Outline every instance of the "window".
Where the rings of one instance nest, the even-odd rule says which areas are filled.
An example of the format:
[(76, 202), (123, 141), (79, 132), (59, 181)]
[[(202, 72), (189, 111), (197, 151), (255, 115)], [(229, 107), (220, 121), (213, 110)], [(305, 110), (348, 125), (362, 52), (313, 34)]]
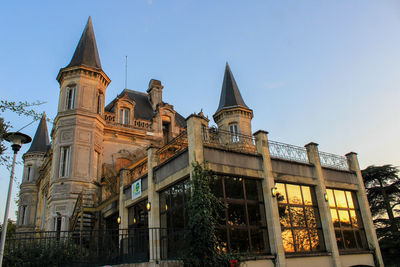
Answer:
[(93, 174), (96, 179), (96, 181), (99, 179), (100, 175), (99, 176), (100, 172), (100, 156), (99, 152), (95, 151), (94, 154), (93, 164), (94, 168), (93, 170)]
[(70, 147), (61, 147), (60, 156), (60, 163), (59, 176), (61, 177), (65, 177), (69, 175), (69, 171), (70, 153)]
[(190, 187), (189, 180), (187, 179), (176, 184), (161, 192), (159, 196), (160, 213), (161, 241), (161, 255), (163, 259), (180, 257), (179, 253), (184, 250), (184, 234), (183, 229), (188, 225), (188, 218), (186, 208), (187, 203), (190, 197)]
[(171, 130), (170, 123), (165, 121), (162, 122), (162, 126), (163, 134), (164, 144), (167, 144), (169, 142), (171, 138), (170, 139), (171, 132), (170, 134)]
[(102, 94), (99, 94), (97, 97), (97, 114), (101, 114), (102, 112)]
[(202, 126), (202, 137), (205, 142), (208, 138), (207, 137), (207, 126), (203, 125)]
[(27, 210), (25, 205), (23, 206), (21, 206), (21, 211), (20, 209), (21, 213), (21, 219), (20, 223), (21, 225), (25, 225), (26, 211)]
[(75, 107), (75, 88), (67, 88), (66, 101), (66, 107), (65, 105), (66, 110), (74, 109)]
[(250, 179), (240, 177), (222, 176), (216, 176), (211, 185), (212, 193), (221, 200), (227, 208), (221, 216), (221, 220), (216, 228), (217, 232), (218, 248), (223, 252), (243, 252), (264, 253), (269, 251), (267, 229), (264, 203), (261, 182), (260, 180)]
[(123, 109), (120, 109), (119, 119), (119, 123), (121, 124), (128, 125), (130, 124), (130, 109), (125, 108), (121, 108)]
[(229, 127), (230, 127), (231, 141), (235, 143), (238, 142), (239, 142), (239, 129), (237, 124), (230, 124)]
[(354, 250), (367, 248), (367, 245), (364, 228), (363, 227), (359, 209), (357, 200), (354, 192), (334, 189), (327, 189), (329, 204), (337, 242), (339, 250), (345, 250), (354, 249)]
[(27, 166), (26, 173), (26, 181), (29, 182), (31, 178), (31, 166), (29, 166), (31, 165)]
[(294, 252), (301, 252), (322, 251), (325, 249), (320, 219), (314, 193), (311, 187), (302, 185), (276, 183), (277, 193), (279, 216), (281, 227), (283, 243), (285, 251), (289, 253)]

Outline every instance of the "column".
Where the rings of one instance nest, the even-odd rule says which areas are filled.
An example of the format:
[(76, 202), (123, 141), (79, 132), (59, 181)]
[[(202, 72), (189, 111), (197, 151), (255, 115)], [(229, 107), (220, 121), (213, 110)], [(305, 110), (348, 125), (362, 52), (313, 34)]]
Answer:
[(318, 207), (320, 215), (322, 228), (325, 241), (326, 250), (331, 253), (331, 255), (333, 266), (341, 266), (340, 256), (336, 240), (334, 228), (332, 220), (328, 201), (326, 201), (325, 197), (326, 191), (325, 180), (323, 175), (323, 171), (321, 166), (318, 148), (318, 144), (312, 142), (304, 146), (306, 147), (309, 163), (314, 165), (315, 177), (317, 183), (315, 187), (315, 192), (317, 200)]
[(254, 134), (255, 138), (257, 152), (262, 155), (263, 161), (263, 173), (264, 178), (262, 182), (264, 200), (268, 231), (271, 253), (276, 255), (275, 266), (286, 266), (286, 261), (282, 238), (281, 234), (281, 230), (279, 218), (279, 212), (278, 207), (277, 198), (272, 196), (272, 192), (271, 190), (275, 187), (275, 183), (272, 171), (272, 166), (268, 144), (268, 132), (259, 130)]
[(208, 129), (208, 120), (203, 116), (192, 114), (186, 119), (187, 125), (188, 150), (189, 154), (189, 163), (190, 165), (196, 161), (202, 164), (204, 161), (203, 135), (203, 125), (207, 131)]
[(159, 193), (155, 191), (155, 183), (153, 177), (153, 168), (157, 163), (156, 154), (157, 148), (151, 147), (147, 150), (148, 154), (148, 189), (147, 187), (148, 195), (148, 203), (150, 203), (150, 211), (148, 211), (148, 216), (149, 238), (149, 250), (150, 262), (155, 262), (157, 263), (160, 258), (160, 229), (159, 206)]
[(356, 193), (357, 198), (366, 235), (369, 248), (374, 252), (376, 260), (379, 266), (384, 266), (384, 265), (381, 253), (374, 226), (368, 200), (367, 198), (366, 191), (361, 173), (357, 156), (357, 153), (353, 152), (349, 152), (346, 156), (350, 171), (353, 171), (356, 175), (357, 179), (357, 183), (358, 189)]

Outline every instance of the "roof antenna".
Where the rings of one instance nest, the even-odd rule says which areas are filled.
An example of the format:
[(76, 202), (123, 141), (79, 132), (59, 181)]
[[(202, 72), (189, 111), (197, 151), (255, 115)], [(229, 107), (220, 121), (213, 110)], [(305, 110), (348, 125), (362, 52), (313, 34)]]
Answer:
[(125, 89), (127, 89), (127, 78), (128, 64), (128, 56), (127, 55), (125, 56), (126, 58), (125, 73)]

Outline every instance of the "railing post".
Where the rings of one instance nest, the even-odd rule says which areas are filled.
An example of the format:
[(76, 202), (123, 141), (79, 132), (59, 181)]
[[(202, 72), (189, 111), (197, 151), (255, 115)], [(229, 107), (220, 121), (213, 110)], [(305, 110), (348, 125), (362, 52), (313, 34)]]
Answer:
[(160, 241), (158, 236), (154, 234), (155, 229), (160, 228), (159, 207), (159, 194), (155, 190), (155, 185), (153, 171), (153, 167), (157, 164), (156, 153), (156, 149), (153, 147), (149, 147), (147, 151), (148, 153), (148, 190), (147, 188), (148, 196), (148, 203), (150, 203), (150, 211), (148, 212), (149, 242), (149, 257), (150, 257), (149, 261), (158, 263), (160, 256)]
[(276, 255), (275, 266), (286, 266), (286, 261), (282, 238), (281, 234), (281, 230), (279, 218), (279, 212), (278, 207), (277, 198), (272, 196), (272, 192), (271, 190), (275, 187), (275, 183), (272, 171), (272, 164), (268, 144), (268, 132), (260, 130), (254, 133), (257, 152), (262, 155), (263, 161), (263, 174), (264, 178), (262, 182), (263, 194), (264, 199), (267, 224), (269, 239), (270, 248), (272, 253)]
[(323, 171), (321, 166), (318, 148), (318, 144), (312, 142), (304, 146), (306, 147), (309, 163), (314, 165), (314, 171), (316, 178), (316, 182), (315, 191), (321, 222), (324, 237), (325, 241), (326, 250), (331, 253), (332, 266), (340, 267), (341, 265), (340, 257), (338, 248), (333, 224), (330, 211), (329, 204), (326, 200), (325, 196), (326, 192), (325, 180), (324, 178)]
[(357, 180), (357, 184), (358, 188), (356, 194), (358, 202), (360, 209), (362, 220), (366, 234), (367, 239), (369, 248), (375, 253), (376, 261), (379, 266), (384, 266), (384, 265), (381, 253), (374, 226), (367, 196), (366, 191), (357, 156), (357, 153), (353, 152), (349, 152), (346, 156), (350, 171), (352, 171), (356, 174)]

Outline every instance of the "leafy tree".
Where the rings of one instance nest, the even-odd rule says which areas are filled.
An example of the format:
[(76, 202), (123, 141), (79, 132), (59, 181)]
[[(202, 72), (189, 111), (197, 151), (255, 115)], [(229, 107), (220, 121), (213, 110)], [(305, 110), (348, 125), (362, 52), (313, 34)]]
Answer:
[(385, 165), (381, 166), (370, 166), (363, 170), (362, 173), (373, 219), (383, 256), (385, 261), (390, 264), (392, 259), (397, 258), (400, 252), (400, 234), (399, 230), (400, 220), (398, 205), (400, 205), (400, 183), (399, 170), (395, 167), (391, 165)]
[[(8, 219), (7, 230), (7, 235), (6, 233), (7, 238), (12, 236), (16, 231), (16, 225), (14, 221), (10, 219)], [(3, 225), (0, 225), (0, 232), (2, 231), (3, 227)]]
[(220, 257), (217, 245), (217, 238), (215, 232), (215, 227), (217, 223), (219, 213), (223, 210), (224, 206), (212, 193), (210, 188), (210, 184), (214, 176), (210, 170), (204, 168), (197, 162), (193, 164), (193, 178), (191, 184), (192, 195), (188, 203), (188, 216), (189, 220), (188, 225), (188, 231), (185, 237), (186, 247), (187, 250), (185, 256), (184, 262), (185, 266), (200, 266), (204, 267), (213, 266), (221, 266)]
[[(0, 165), (5, 165), (8, 167), (11, 157), (4, 155), (4, 151), (8, 148), (4, 145), (4, 141), (3, 137), (8, 131), (12, 127), (9, 122), (5, 121), (3, 117), (3, 113), (7, 111), (15, 113), (18, 115), (20, 115), (33, 118), (34, 121), (39, 120), (43, 114), (35, 111), (34, 107), (44, 104), (46, 102), (40, 102), (38, 101), (30, 103), (25, 101), (25, 102), (20, 101), (18, 102), (4, 100), (0, 100)], [(22, 130), (21, 128), (17, 131)]]

